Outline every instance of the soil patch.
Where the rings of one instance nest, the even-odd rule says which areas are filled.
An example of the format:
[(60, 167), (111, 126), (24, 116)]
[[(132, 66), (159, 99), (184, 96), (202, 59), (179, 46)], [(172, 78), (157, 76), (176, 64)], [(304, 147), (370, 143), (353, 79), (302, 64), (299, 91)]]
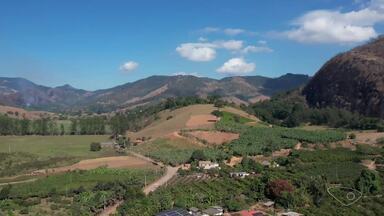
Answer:
[(209, 114), (203, 114), (199, 115), (192, 115), (186, 123), (186, 127), (191, 128), (195, 128), (204, 126), (208, 126), (213, 125), (219, 120), (216, 116)]
[(205, 140), (207, 143), (216, 145), (220, 145), (226, 143), (231, 142), (231, 141), (239, 138), (239, 134), (234, 133), (230, 133), (214, 131), (193, 131), (188, 133), (189, 134), (201, 140)]
[(116, 157), (111, 157), (99, 158), (95, 159), (83, 160), (77, 163), (70, 166), (61, 167), (44, 170), (39, 170), (32, 173), (33, 175), (46, 174), (50, 174), (59, 173), (76, 170), (89, 170), (94, 169), (99, 167), (118, 168), (155, 168), (155, 166), (147, 161), (136, 157), (128, 156), (118, 156)]

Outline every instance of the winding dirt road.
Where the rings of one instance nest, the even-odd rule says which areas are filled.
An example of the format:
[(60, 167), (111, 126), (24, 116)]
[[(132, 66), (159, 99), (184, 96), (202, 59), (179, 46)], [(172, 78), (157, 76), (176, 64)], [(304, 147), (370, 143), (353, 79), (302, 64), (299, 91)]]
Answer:
[[(145, 195), (147, 195), (151, 192), (153, 192), (161, 186), (162, 186), (167, 183), (170, 179), (176, 175), (178, 170), (181, 166), (174, 167), (170, 166), (166, 166), (162, 163), (161, 162), (157, 162), (150, 158), (137, 153), (136, 152), (128, 151), (128, 153), (134, 156), (160, 166), (162, 167), (166, 167), (166, 173), (160, 178), (154, 182), (143, 188), (143, 191)], [(120, 201), (120, 202), (108, 207), (99, 214), (99, 216), (108, 216), (116, 214), (117, 210), (117, 209), (123, 202), (124, 201)]]

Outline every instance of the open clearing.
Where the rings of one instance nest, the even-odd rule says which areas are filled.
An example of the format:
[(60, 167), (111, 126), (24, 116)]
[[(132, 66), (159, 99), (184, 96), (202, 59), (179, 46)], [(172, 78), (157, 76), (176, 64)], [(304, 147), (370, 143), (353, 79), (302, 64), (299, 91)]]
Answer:
[(192, 115), (187, 122), (186, 125), (187, 128), (203, 128), (201, 127), (209, 128), (213, 126), (218, 120), (219, 119), (215, 116), (211, 114), (205, 114), (203, 115)]
[[(217, 109), (211, 104), (201, 104), (197, 105), (192, 105), (174, 110), (167, 110), (160, 112), (159, 119), (140, 131), (135, 133), (128, 133), (128, 136), (133, 140), (138, 138), (145, 137), (158, 138), (166, 136), (182, 129), (200, 128), (201, 129), (213, 129), (215, 121), (217, 121), (217, 117), (213, 116), (211, 112)], [(221, 111), (229, 112), (251, 120), (256, 122), (260, 121), (254, 116), (250, 115), (244, 111), (231, 107), (220, 108)]]
[(128, 136), (133, 140), (137, 138), (143, 137), (147, 137), (158, 138), (172, 133), (186, 127), (186, 124), (191, 117), (195, 115), (210, 115), (211, 112), (215, 110), (215, 106), (208, 104), (201, 105), (193, 105), (174, 110), (168, 110), (162, 111), (159, 115), (160, 119), (152, 123), (152, 124), (140, 131), (135, 133), (129, 133)]
[(377, 144), (377, 139), (382, 138), (384, 137), (384, 132), (366, 131), (364, 132), (351, 132), (354, 133), (356, 136), (355, 141), (360, 144), (368, 144), (373, 145)]
[(104, 142), (108, 140), (108, 136), (88, 135), (75, 135), (71, 136), (66, 136), (0, 136), (0, 152), (8, 153), (11, 152), (24, 152), (36, 155), (40, 157), (74, 157), (83, 159), (88, 158), (92, 158), (109, 156), (113, 156), (115, 153), (111, 150), (103, 150), (99, 152), (90, 152), (90, 143), (95, 142)]
[[(56, 168), (48, 169), (48, 174), (53, 173), (58, 173), (77, 170), (88, 170), (95, 169), (100, 167), (115, 168), (156, 168), (156, 166), (149, 162), (136, 157), (130, 156), (118, 156), (116, 157), (109, 157), (83, 160), (77, 163), (70, 166), (60, 167)], [(43, 174), (47, 171), (45, 170), (40, 170), (38, 171), (33, 172), (35, 173), (39, 173)]]
[(210, 144), (220, 145), (231, 141), (239, 138), (239, 134), (233, 133), (222, 132), (216, 131), (193, 131), (187, 133), (199, 139), (204, 140)]

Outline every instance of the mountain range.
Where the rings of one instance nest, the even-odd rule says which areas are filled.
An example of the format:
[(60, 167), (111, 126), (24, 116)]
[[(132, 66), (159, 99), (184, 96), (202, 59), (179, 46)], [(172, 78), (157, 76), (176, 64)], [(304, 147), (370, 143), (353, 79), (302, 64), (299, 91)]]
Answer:
[(12, 106), (50, 111), (62, 111), (89, 110), (101, 112), (106, 111), (110, 111), (121, 108), (127, 108), (143, 104), (152, 103), (169, 97), (190, 96), (194, 96), (205, 97), (211, 95), (218, 95), (229, 101), (237, 103), (250, 103), (265, 99), (277, 93), (297, 88), (306, 84), (310, 79), (309, 75), (291, 74), (287, 74), (277, 78), (271, 78), (260, 76), (243, 76), (229, 77), (218, 80), (209, 78), (190, 76), (153, 76), (133, 82), (117, 86), (112, 88), (93, 91), (88, 91), (75, 88), (69, 85), (65, 85), (56, 87), (49, 87), (36, 84), (28, 80), (21, 78), (12, 78), (0, 77), (0, 105)]

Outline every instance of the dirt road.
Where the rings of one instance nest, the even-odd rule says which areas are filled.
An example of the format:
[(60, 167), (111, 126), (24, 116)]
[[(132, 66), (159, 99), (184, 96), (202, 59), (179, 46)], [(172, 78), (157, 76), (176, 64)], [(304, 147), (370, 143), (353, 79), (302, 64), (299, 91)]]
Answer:
[(180, 167), (181, 166), (175, 167), (167, 166), (166, 174), (159, 179), (147, 186), (143, 189), (143, 192), (147, 195), (151, 192), (155, 191), (156, 189), (165, 184), (173, 177), (177, 174), (177, 172)]
[[(151, 192), (155, 191), (156, 189), (165, 184), (173, 177), (177, 174), (177, 172), (180, 167), (180, 166), (177, 167), (167, 166), (166, 167), (166, 174), (159, 179), (144, 188), (143, 187), (143, 192), (147, 195)], [(116, 214), (117, 208), (124, 202), (122, 201), (121, 201), (109, 207), (99, 214), (99, 216), (107, 216)], [(161, 162), (157, 162), (150, 158), (134, 152), (130, 151), (128, 151), (128, 153), (136, 157), (151, 163), (156, 164), (162, 167), (166, 166), (165, 165)]]

